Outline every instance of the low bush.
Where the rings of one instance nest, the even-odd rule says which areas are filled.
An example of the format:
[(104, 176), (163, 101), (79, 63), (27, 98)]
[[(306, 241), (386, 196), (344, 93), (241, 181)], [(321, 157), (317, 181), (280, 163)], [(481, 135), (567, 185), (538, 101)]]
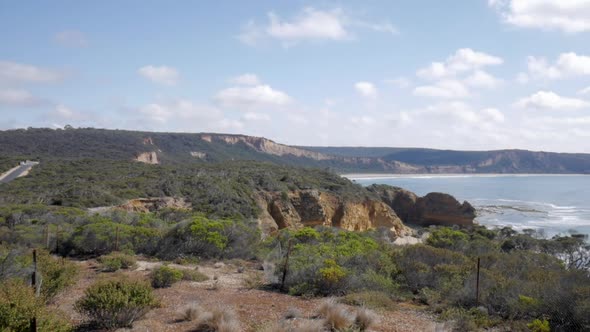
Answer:
[(164, 265), (159, 267), (152, 271), (150, 275), (151, 283), (154, 288), (164, 288), (169, 287), (173, 284), (183, 279), (183, 271)]
[(36, 317), (38, 330), (43, 331), (62, 332), (71, 331), (71, 327), (68, 321), (64, 319), (62, 314), (48, 310), (42, 298), (36, 297), (32, 288), (19, 279), (13, 279), (0, 282), (0, 331), (19, 332), (24, 332), (29, 331), (30, 321), (33, 317)]
[(86, 290), (84, 297), (77, 301), (75, 305), (76, 310), (82, 314), (87, 315), (96, 326), (103, 328), (111, 329), (123, 327), (131, 327), (133, 322), (145, 315), (149, 310), (158, 304), (152, 292), (152, 288), (144, 282), (135, 280), (123, 279), (111, 279), (97, 282)]
[(133, 256), (118, 252), (115, 252), (110, 254), (99, 257), (98, 261), (102, 266), (102, 270), (106, 272), (113, 272), (117, 271), (121, 269), (133, 269), (136, 265), (136, 260)]

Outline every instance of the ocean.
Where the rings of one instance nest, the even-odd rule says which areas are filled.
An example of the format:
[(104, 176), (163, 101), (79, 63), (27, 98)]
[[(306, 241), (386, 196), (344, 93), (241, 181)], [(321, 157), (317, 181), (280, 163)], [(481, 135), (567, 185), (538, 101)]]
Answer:
[(375, 183), (402, 187), (422, 196), (430, 192), (441, 192), (451, 194), (460, 201), (467, 200), (477, 209), (476, 222), (487, 227), (498, 227), (509, 226), (516, 230), (533, 229), (544, 232), (548, 238), (558, 234), (568, 234), (573, 232), (585, 234), (590, 234), (590, 175), (493, 175), (345, 175), (350, 179), (362, 185), (369, 185)]

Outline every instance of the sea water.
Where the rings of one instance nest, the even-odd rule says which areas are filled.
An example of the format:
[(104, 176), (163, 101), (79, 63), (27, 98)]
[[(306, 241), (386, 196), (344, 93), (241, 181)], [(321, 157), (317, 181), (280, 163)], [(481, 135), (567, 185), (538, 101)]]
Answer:
[(388, 175), (346, 175), (352, 180), (363, 185), (369, 185), (375, 183), (402, 187), (422, 196), (430, 192), (438, 192), (449, 193), (460, 201), (467, 200), (477, 209), (476, 222), (487, 227), (498, 227), (509, 226), (516, 230), (533, 229), (543, 232), (549, 237), (559, 234), (581, 233), (590, 235), (590, 175)]

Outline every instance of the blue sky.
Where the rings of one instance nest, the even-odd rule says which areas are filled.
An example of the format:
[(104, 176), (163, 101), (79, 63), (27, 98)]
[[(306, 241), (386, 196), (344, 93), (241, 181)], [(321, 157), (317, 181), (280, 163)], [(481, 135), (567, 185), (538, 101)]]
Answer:
[(475, 150), (509, 148), (590, 153), (590, 0), (552, 1), (548, 0), (378, 1), (349, 2), (317, 1), (171, 1), (0, 1), (0, 129), (73, 126), (165, 131), (238, 133), (267, 137), (282, 143), (302, 145), (383, 146), (408, 146)]

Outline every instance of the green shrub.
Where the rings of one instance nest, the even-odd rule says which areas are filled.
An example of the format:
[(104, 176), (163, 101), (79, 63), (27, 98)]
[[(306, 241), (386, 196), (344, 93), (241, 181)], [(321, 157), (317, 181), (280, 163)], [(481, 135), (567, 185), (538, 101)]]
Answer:
[(108, 280), (100, 281), (91, 286), (85, 291), (85, 295), (75, 305), (75, 309), (79, 312), (88, 316), (94, 324), (100, 327), (110, 329), (122, 327), (131, 327), (134, 321), (140, 318), (152, 308), (156, 306), (157, 302), (152, 292), (152, 288), (147, 284), (140, 281), (125, 279)]
[(177, 269), (165, 265), (159, 267), (152, 271), (150, 275), (151, 283), (154, 288), (164, 288), (169, 287), (173, 284), (183, 279), (183, 272)]
[(113, 253), (99, 257), (98, 261), (102, 266), (102, 270), (106, 272), (114, 272), (121, 269), (130, 269), (134, 268), (136, 264), (136, 260), (133, 256), (122, 253)]
[(527, 327), (533, 332), (549, 332), (551, 331), (549, 321), (545, 320), (534, 319), (531, 323), (527, 324)]
[(0, 331), (19, 332), (29, 331), (30, 323), (30, 318), (36, 317), (37, 321), (37, 326), (39, 331), (65, 332), (71, 330), (70, 324), (63, 318), (63, 315), (51, 311), (46, 308), (43, 299), (36, 297), (32, 288), (21, 280), (17, 279), (13, 279), (4, 281), (0, 283)]
[(38, 251), (38, 272), (41, 278), (41, 293), (46, 301), (50, 301), (59, 293), (76, 282), (79, 271), (78, 266), (74, 263), (65, 259), (53, 257), (46, 251)]
[(189, 221), (180, 223), (166, 234), (159, 245), (158, 256), (164, 259), (170, 260), (180, 257), (185, 257), (190, 255), (197, 254), (201, 257), (206, 258), (242, 258), (249, 259), (254, 257), (257, 250), (260, 239), (260, 233), (256, 221), (239, 219), (232, 220), (226, 219), (210, 219), (202, 215), (196, 215)]
[[(332, 228), (324, 228), (320, 227), (316, 229), (306, 228), (298, 230), (282, 230), (277, 238), (264, 244), (270, 249), (265, 259), (273, 263), (276, 268), (273, 272), (276, 280), (281, 280), (284, 272), (287, 268), (285, 287), (293, 295), (340, 295), (351, 292), (366, 290), (393, 291), (396, 287), (390, 275), (396, 270), (385, 247), (379, 244), (367, 233), (350, 232)], [(289, 265), (286, 267), (286, 251), (278, 248), (285, 248), (290, 246), (292, 248), (289, 258)]]

